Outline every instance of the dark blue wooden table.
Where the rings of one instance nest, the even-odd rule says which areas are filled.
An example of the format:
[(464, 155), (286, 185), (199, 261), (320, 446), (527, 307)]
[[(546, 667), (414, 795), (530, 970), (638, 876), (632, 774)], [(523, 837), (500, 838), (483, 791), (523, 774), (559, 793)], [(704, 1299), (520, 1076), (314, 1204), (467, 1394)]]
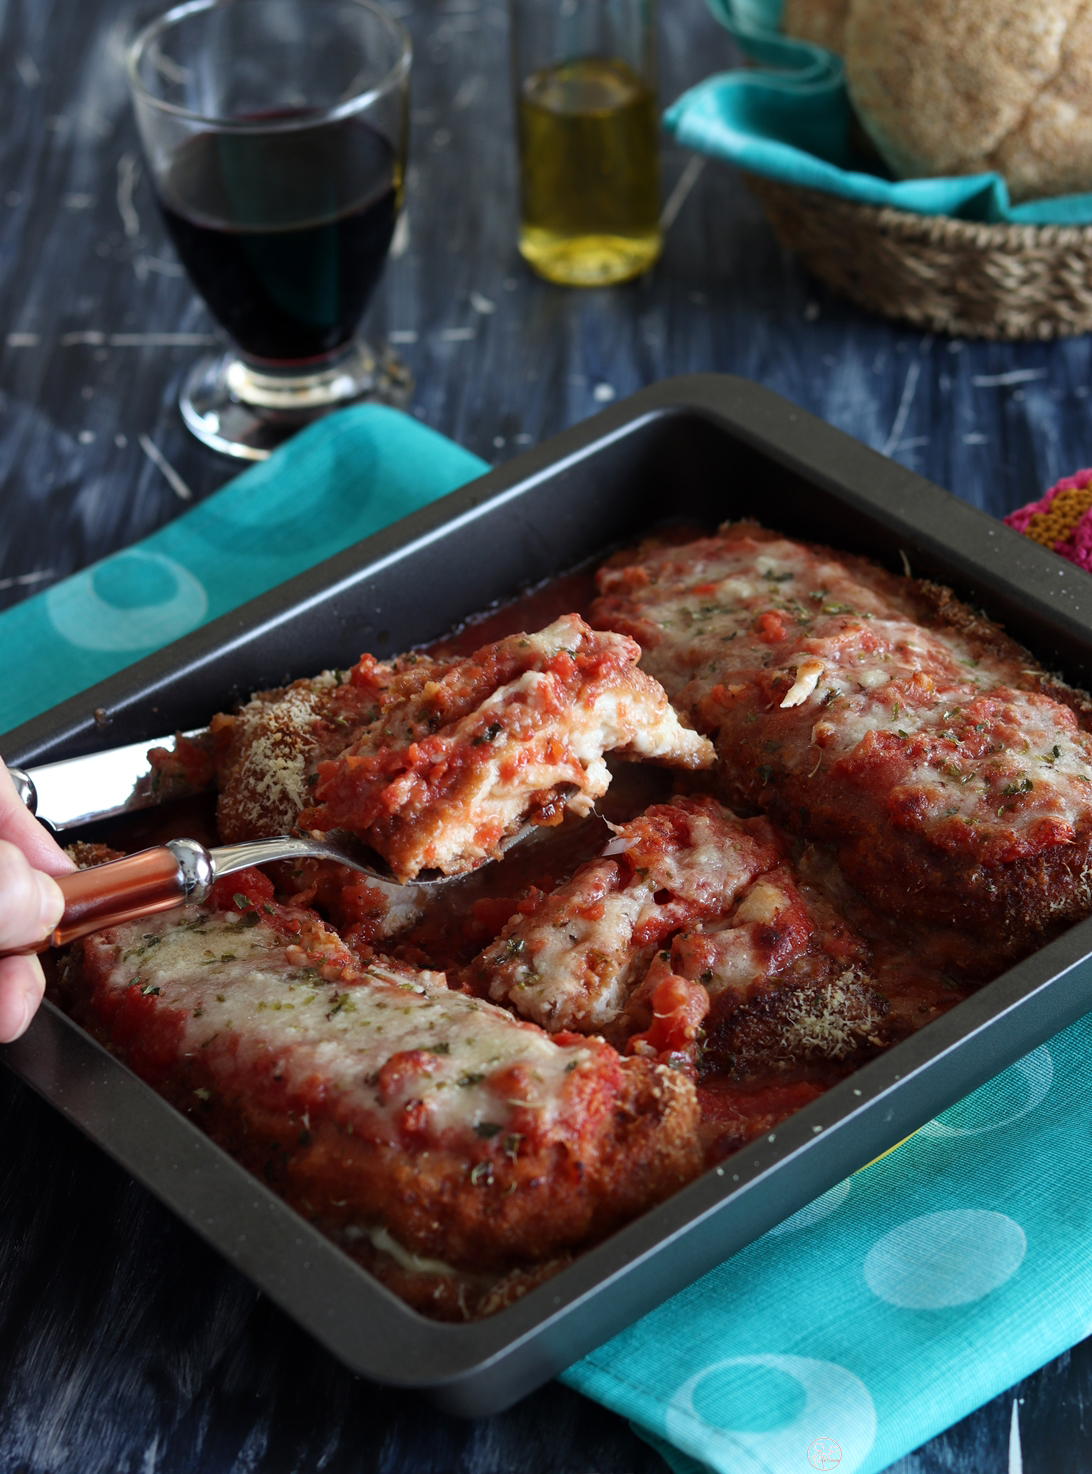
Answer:
[[(644, 384), (675, 373), (712, 369), (750, 376), (998, 516), (1092, 458), (1092, 342), (1087, 338), (1049, 345), (985, 345), (930, 338), (868, 317), (831, 298), (778, 249), (756, 202), (728, 168), (665, 150), (666, 254), (647, 279), (615, 291), (571, 292), (534, 280), (517, 256), (511, 110), (507, 84), (507, 16), (501, 0), (397, 0), (415, 43), (408, 223), (366, 326), (394, 343), (417, 375), (413, 413), (487, 459), (498, 462)], [(554, 1384), (503, 1415), (474, 1424), (443, 1417), (420, 1398), (370, 1387), (351, 1377), (146, 1194), (3, 1071), (0, 1078), (0, 1474), (205, 1474), (324, 1470), (334, 1474), (662, 1474), (667, 1466), (618, 1419)], [(153, 208), (128, 107), (121, 59), (134, 14), (122, 0), (13, 0), (0, 10), (0, 608), (157, 528), (223, 483), (237, 468), (199, 446), (183, 429), (175, 403), (182, 373), (216, 329), (179, 268)], [(1091, 1469), (1092, 1343), (1086, 1343), (895, 1466), (901, 1474), (1018, 1470), (1033, 1474)], [(666, 0), (660, 19), (663, 100), (736, 58), (700, 0)]]

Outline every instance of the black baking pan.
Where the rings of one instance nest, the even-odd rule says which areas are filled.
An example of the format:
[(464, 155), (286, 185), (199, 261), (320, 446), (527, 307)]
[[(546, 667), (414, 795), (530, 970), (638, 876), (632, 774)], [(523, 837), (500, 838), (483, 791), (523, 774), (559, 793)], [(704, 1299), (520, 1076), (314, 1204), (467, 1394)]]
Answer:
[[(470, 614), (672, 518), (708, 524), (749, 514), (790, 535), (818, 540), (948, 583), (1076, 684), (1092, 685), (1092, 578), (760, 386), (732, 377), (705, 375), (665, 381), (624, 401), (0, 738), (5, 760), (25, 767), (200, 725), (237, 695), (355, 660), (363, 649), (383, 655), (435, 638)], [(1077, 926), (845, 1081), (499, 1314), (470, 1325), (436, 1324), (396, 1299), (53, 1007), (46, 1004), (23, 1039), (0, 1050), (2, 1060), (171, 1208), (350, 1368), (376, 1381), (423, 1389), (448, 1410), (479, 1416), (510, 1404), (1092, 1008), (1092, 919)]]

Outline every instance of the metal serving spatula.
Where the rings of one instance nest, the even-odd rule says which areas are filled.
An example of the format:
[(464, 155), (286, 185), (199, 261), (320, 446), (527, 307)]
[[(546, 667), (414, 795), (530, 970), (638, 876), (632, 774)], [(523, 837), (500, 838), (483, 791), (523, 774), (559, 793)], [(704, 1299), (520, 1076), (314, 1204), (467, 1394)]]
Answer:
[[(67, 902), (60, 924), (43, 942), (26, 951), (43, 951), (113, 925), (186, 904), (204, 902), (217, 878), (243, 869), (285, 859), (318, 858), (341, 864), (388, 884), (402, 884), (377, 852), (342, 830), (332, 830), (324, 838), (282, 836), (211, 848), (191, 839), (181, 839), (57, 878)], [(142, 790), (140, 780), (151, 771), (147, 759), (148, 748), (170, 744), (174, 737), (144, 742), (25, 770), (7, 769), (23, 802), (48, 827), (58, 832), (98, 819), (155, 805), (156, 797)], [(422, 872), (407, 884), (433, 886), (462, 878), (433, 870)], [(502, 855), (538, 829), (530, 822), (499, 844)], [(567, 798), (576, 788), (566, 784), (558, 797)]]
[[(38, 766), (28, 770), (8, 769), (24, 802), (48, 828), (58, 832), (101, 819), (158, 805), (162, 800), (151, 787), (152, 769), (147, 755), (152, 748), (174, 746), (175, 733), (165, 736)], [(195, 743), (208, 738), (208, 729), (197, 729), (180, 734)]]

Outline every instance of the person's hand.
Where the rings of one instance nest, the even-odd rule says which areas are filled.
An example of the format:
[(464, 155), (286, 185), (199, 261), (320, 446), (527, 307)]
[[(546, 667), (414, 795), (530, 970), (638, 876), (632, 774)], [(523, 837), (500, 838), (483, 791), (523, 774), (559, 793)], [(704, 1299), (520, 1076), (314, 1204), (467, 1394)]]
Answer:
[[(20, 799), (4, 766), (0, 763), (0, 952), (38, 943), (58, 924), (64, 908), (64, 896), (52, 876), (68, 873), (76, 867), (41, 824), (29, 812)], [(36, 955), (0, 957), (0, 1042), (12, 1042), (26, 1030), (42, 998), (45, 984), (41, 965)]]

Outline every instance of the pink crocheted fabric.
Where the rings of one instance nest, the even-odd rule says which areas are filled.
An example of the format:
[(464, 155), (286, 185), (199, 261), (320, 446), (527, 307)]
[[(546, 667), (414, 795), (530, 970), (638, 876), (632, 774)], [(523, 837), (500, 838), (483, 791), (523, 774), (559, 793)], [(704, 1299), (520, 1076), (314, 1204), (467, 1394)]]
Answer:
[(1058, 482), (1040, 499), (1014, 511), (1004, 518), (1005, 523), (1086, 570), (1092, 573), (1092, 468), (1085, 468)]

